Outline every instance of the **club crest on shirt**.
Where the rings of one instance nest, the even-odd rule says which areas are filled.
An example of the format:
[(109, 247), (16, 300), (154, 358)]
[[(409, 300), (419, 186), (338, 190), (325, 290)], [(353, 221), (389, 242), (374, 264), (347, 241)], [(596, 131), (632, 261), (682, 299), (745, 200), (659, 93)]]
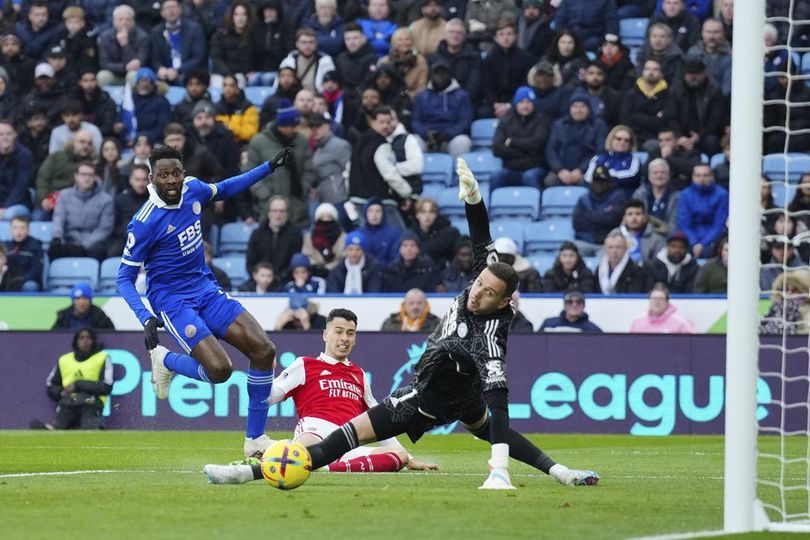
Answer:
[(465, 322), (460, 322), (457, 327), (457, 335), (461, 338), (463, 338), (467, 336), (468, 332), (468, 328)]
[(201, 205), (199, 201), (195, 201), (192, 206), (192, 210), (195, 215), (199, 215), (201, 212)]
[(192, 338), (195, 336), (197, 332), (197, 328), (192, 324), (188, 324), (184, 329), (184, 332), (187, 338)]

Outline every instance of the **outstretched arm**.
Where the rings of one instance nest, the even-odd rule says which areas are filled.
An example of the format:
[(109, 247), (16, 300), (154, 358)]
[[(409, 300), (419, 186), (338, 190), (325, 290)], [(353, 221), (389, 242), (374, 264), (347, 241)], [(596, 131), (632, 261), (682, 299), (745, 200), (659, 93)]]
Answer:
[(480, 193), (478, 182), (464, 160), (460, 158), (457, 161), (457, 173), (459, 177), (459, 199), (465, 200), (465, 211), (469, 227), (474, 259), (473, 274), (477, 275), (481, 271), (490, 263), (497, 261), (497, 255), (492, 244), (489, 219), (487, 210)]
[(288, 147), (277, 154), (270, 160), (262, 163), (256, 167), (239, 175), (229, 178), (217, 183), (212, 186), (214, 193), (212, 199), (217, 201), (229, 198), (245, 190), (279, 168), (292, 161), (295, 157), (292, 148)]

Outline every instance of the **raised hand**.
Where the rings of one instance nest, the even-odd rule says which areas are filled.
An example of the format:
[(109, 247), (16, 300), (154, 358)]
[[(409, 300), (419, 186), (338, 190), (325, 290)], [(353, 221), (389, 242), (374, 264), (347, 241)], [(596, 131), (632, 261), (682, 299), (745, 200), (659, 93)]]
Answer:
[(273, 170), (275, 170), (286, 165), (290, 163), (295, 159), (295, 155), (293, 149), (290, 147), (285, 147), (284, 149), (271, 158), (270, 162), (269, 162)]
[(479, 203), (482, 199), (479, 189), (479, 185), (472, 172), (469, 168), (466, 162), (461, 158), (457, 158), (457, 174), (459, 178), (459, 199), (464, 201), (468, 204), (474, 205)]

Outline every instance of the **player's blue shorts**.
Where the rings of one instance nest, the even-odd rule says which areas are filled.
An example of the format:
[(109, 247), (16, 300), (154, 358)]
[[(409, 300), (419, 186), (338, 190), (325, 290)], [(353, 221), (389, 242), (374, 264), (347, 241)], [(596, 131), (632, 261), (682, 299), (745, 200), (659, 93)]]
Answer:
[(222, 339), (231, 324), (245, 309), (240, 303), (232, 298), (220, 288), (212, 287), (194, 298), (175, 297), (168, 295), (161, 298), (158, 306), (159, 316), (164, 322), (165, 330), (169, 332), (187, 354), (191, 354), (192, 349), (201, 341), (208, 336), (213, 334), (217, 338)]

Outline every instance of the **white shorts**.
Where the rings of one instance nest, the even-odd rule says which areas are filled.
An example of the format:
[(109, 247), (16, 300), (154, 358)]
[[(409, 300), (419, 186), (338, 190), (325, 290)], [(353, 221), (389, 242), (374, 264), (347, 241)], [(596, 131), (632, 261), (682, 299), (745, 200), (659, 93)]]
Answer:
[[(294, 433), (294, 440), (298, 440), (301, 435), (306, 434), (313, 435), (322, 440), (340, 427), (329, 421), (313, 417), (306, 417), (300, 419), (295, 428)], [(342, 461), (352, 459), (356, 457), (369, 455), (378, 450), (379, 447), (361, 446), (348, 452), (335, 461)]]

